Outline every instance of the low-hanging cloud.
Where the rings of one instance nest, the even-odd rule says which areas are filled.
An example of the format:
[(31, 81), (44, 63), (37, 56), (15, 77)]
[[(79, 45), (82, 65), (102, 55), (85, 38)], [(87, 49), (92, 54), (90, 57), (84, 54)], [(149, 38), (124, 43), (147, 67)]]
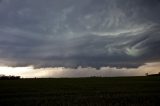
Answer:
[(79, 1), (71, 0), (64, 0), (60, 1), (56, 0), (24, 0), (26, 1), (18, 0), (2, 0), (0, 4), (0, 64), (2, 65), (19, 67), (32, 65), (34, 68), (53, 67), (61, 67), (76, 68), (80, 66), (85, 67), (99, 68), (107, 66), (112, 67), (121, 67), (132, 68), (141, 66), (148, 62), (160, 61), (160, 48), (159, 50), (160, 42), (160, 17), (159, 13), (160, 9), (160, 4), (159, 0), (136, 0), (132, 1), (128, 0), (100, 0), (102, 1), (92, 0)]
[(23, 67), (2, 67), (0, 68), (0, 72), (6, 75), (18, 75), (24, 78), (43, 78), (55, 78), (68, 77), (66, 78), (75, 77), (109, 77), (126, 76), (143, 76), (147, 74), (145, 73), (152, 74), (159, 73), (160, 66), (160, 62), (156, 62), (152, 63), (146, 63), (146, 64), (141, 66), (137, 68), (125, 68), (107, 67), (102, 67), (99, 69), (94, 68), (90, 67), (82, 68), (84, 67), (72, 68), (59, 67), (51, 68), (53, 67), (47, 68), (34, 69), (33, 66)]

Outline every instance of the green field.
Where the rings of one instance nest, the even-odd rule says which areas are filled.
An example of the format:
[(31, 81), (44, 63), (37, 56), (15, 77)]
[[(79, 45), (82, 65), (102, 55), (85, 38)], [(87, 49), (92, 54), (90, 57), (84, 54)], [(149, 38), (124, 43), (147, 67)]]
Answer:
[(114, 77), (112, 78), (72, 78), (38, 79), (32, 79), (10, 80), (0, 80), (0, 106), (7, 106), (5, 105), (14, 106), (55, 106), (53, 105), (60, 106), (160, 106), (160, 77)]

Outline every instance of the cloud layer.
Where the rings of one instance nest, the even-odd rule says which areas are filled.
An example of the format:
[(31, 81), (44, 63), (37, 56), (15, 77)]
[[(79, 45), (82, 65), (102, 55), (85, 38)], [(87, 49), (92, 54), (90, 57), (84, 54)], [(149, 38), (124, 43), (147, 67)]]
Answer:
[(34, 69), (33, 66), (23, 67), (0, 67), (0, 71), (2, 74), (9, 75), (13, 75), (20, 76), (24, 78), (36, 78), (34, 77), (41, 78), (53, 78), (70, 77), (94, 77), (92, 76), (101, 77), (109, 77), (126, 76), (143, 76), (147, 74), (145, 73), (152, 74), (159, 73), (160, 66), (160, 62), (156, 62), (152, 63), (146, 63), (146, 64), (141, 66), (137, 68), (125, 68), (107, 67), (102, 67), (99, 69), (98, 69), (91, 67), (81, 68), (83, 67), (74, 68), (56, 67)]
[(160, 0), (133, 0), (135, 1), (127, 0), (88, 0), (61, 0), (63, 1), (55, 0), (2, 0), (0, 3), (0, 61), (1, 65), (14, 66), (26, 66), (31, 65), (36, 68), (51, 67), (65, 67), (72, 68), (81, 66), (82, 67), (90, 67), (99, 68), (108, 66), (111, 67), (137, 67), (149, 62), (160, 61), (160, 17), (159, 13), (160, 9)]

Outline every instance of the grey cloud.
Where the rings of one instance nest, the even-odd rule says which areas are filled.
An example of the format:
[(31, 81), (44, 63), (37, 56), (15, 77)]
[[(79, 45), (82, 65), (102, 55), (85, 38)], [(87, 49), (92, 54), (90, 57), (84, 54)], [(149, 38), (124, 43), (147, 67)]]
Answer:
[(0, 57), (1, 61), (7, 65), (14, 66), (25, 66), (32, 65), (36, 68), (45, 67), (76, 67), (80, 66), (85, 67), (94, 67), (99, 68), (103, 66), (124, 67), (137, 67), (149, 61), (156, 61), (160, 59), (160, 48), (159, 50), (160, 42), (160, 15), (158, 14), (160, 9), (160, 2), (157, 0), (149, 1), (151, 0), (136, 0), (132, 1), (128, 0), (124, 0), (120, 1), (116, 0), (103, 0), (99, 1), (95, 0), (87, 0), (83, 1), (67, 0), (63, 1), (55, 0), (27, 0), (23, 1), (19, 0), (2, 0), (0, 6)]
[[(137, 68), (125, 68), (107, 67), (101, 67), (100, 69), (92, 68), (94, 67), (90, 67), (82, 68), (84, 67), (73, 68), (55, 67), (54, 68), (52, 67), (45, 68), (33, 69), (33, 67), (32, 66), (24, 67), (18, 67), (14, 68), (9, 67), (8, 66), (8, 70), (4, 71), (0, 69), (3, 73), (3, 74), (8, 75), (16, 75), (27, 78), (44, 77), (56, 78), (63, 77), (91, 77), (96, 76), (101, 77), (126, 76), (143, 76), (147, 73), (152, 74), (158, 73), (158, 69), (160, 68), (160, 64), (159, 62), (156, 62), (152, 63), (147, 63)], [(7, 68), (7, 67), (4, 67), (4, 69)]]

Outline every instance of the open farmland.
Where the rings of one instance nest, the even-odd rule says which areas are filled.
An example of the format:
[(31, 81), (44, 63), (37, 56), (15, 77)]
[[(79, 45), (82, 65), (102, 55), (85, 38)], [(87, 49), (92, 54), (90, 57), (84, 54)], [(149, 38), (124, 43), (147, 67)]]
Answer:
[(116, 106), (158, 106), (160, 103), (160, 77), (124, 77), (102, 78), (98, 78), (94, 77), (96, 78), (61, 78), (31, 79), (9, 80), (0, 80), (0, 106), (7, 106), (5, 105), (14, 106), (51, 106), (55, 105), (60, 106)]

